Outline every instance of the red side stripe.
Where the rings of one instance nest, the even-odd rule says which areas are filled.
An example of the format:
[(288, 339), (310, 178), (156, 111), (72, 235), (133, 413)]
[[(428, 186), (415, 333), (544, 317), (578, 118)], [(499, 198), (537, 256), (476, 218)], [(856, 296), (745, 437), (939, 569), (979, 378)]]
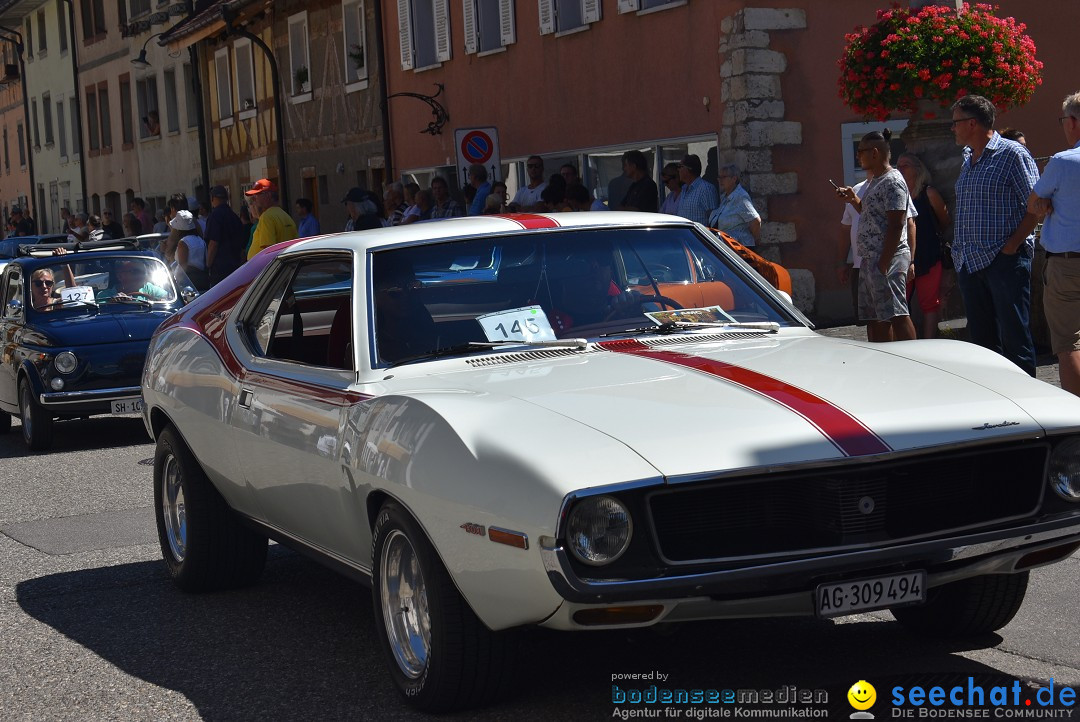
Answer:
[(548, 216), (533, 214), (520, 213), (518, 214), (503, 214), (494, 216), (518, 223), (523, 229), (548, 229), (560, 227), (560, 224), (554, 219)]
[(846, 456), (857, 456), (891, 452), (891, 447), (860, 421), (842, 409), (811, 393), (780, 380), (748, 369), (723, 362), (667, 350), (655, 349), (633, 339), (603, 342), (598, 345), (610, 351), (645, 357), (689, 368), (718, 377), (766, 397), (788, 408), (805, 419)]

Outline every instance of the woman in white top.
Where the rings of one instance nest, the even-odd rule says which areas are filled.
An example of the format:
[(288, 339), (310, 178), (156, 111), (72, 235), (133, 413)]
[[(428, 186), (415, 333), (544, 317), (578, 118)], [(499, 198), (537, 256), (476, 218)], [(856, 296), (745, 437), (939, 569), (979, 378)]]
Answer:
[(205, 292), (210, 286), (209, 276), (206, 266), (206, 245), (198, 225), (192, 213), (187, 210), (179, 210), (169, 222), (170, 227), (181, 235), (176, 247), (175, 256), (177, 264), (184, 272), (199, 292)]

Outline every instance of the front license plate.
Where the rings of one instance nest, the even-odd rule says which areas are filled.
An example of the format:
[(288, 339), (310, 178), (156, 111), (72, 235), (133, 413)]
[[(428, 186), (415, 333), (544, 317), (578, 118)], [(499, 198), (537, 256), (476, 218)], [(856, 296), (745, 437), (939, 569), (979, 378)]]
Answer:
[(918, 571), (899, 575), (887, 576), (834, 584), (822, 584), (817, 587), (815, 598), (816, 613), (821, 617), (830, 617), (924, 601), (926, 592), (925, 571)]
[(126, 414), (141, 413), (143, 409), (143, 402), (141, 398), (131, 398), (127, 399), (117, 400), (112, 401), (111, 414)]

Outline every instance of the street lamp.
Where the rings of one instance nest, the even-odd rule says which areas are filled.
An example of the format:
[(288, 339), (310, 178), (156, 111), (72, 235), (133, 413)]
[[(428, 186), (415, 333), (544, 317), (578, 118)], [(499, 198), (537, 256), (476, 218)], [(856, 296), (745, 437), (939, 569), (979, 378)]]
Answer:
[(151, 40), (164, 34), (163, 32), (158, 32), (147, 38), (137, 58), (131, 60), (131, 63), (138, 68), (144, 70), (150, 68), (151, 64), (147, 59), (147, 53), (146, 49)]

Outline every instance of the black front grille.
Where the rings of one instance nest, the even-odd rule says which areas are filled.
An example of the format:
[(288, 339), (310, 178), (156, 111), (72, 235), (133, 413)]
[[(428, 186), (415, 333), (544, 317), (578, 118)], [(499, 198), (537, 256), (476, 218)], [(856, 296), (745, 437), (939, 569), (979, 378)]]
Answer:
[(991, 525), (1005, 519), (1034, 514), (1041, 498), (1048, 447), (1039, 444), (851, 466), (674, 487), (651, 495), (648, 507), (662, 557), (677, 562), (773, 554), (795, 554), (812, 549), (883, 543), (955, 529)]

